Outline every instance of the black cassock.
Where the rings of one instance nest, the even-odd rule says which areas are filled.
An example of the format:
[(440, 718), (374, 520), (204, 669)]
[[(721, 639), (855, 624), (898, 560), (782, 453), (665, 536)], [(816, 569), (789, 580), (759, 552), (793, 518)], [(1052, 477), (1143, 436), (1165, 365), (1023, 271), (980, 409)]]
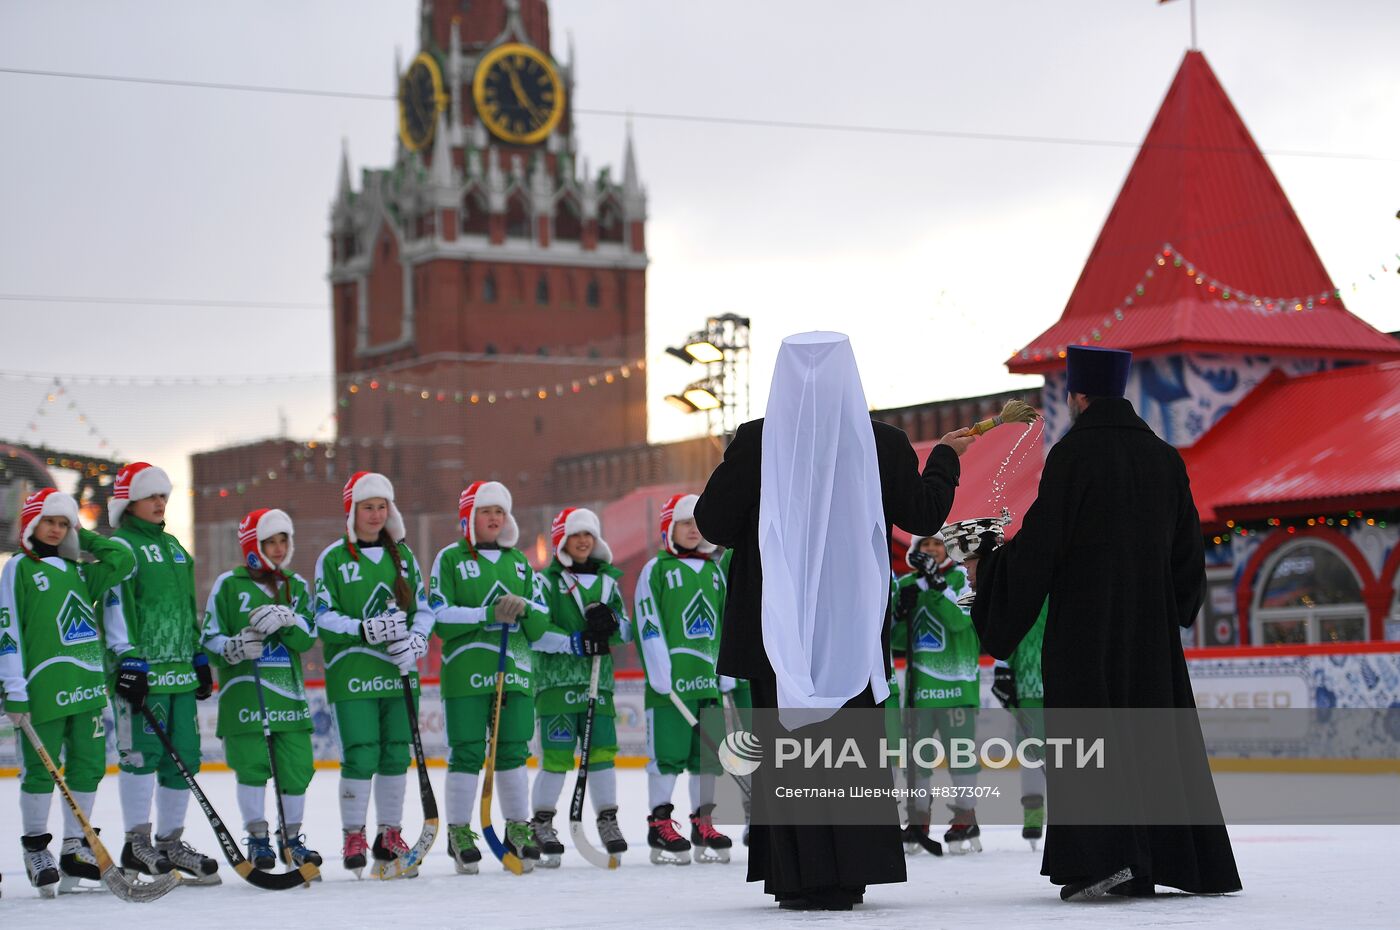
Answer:
[[(708, 541), (733, 549), (717, 671), (751, 681), (754, 707), (777, 707), (776, 682), (764, 648), (761, 623), (762, 573), (758, 536), (763, 419), (741, 425), (697, 502), (695, 513), (698, 528)], [(750, 836), (748, 881), (765, 881), (765, 892), (782, 899), (841, 889), (862, 893), (867, 884), (902, 882), (907, 876), (898, 825), (866, 826), (765, 826), (754, 823)], [(887, 539), (892, 525), (922, 536), (939, 531), (951, 508), (960, 469), (956, 453), (946, 445), (934, 447), (922, 472), (907, 434), (895, 427), (873, 420)], [(847, 707), (876, 707), (870, 688), (847, 703)], [(882, 635), (885, 656), (889, 656), (889, 622), (887, 609)], [(755, 773), (755, 792), (762, 790), (763, 769)]]
[[(1015, 537), (980, 562), (972, 616), (985, 652), (1006, 659), (1031, 627), (1048, 595), (1049, 607), (1042, 653), (1047, 736), (1054, 737), (1055, 708), (1195, 708), (1179, 630), (1192, 625), (1204, 598), (1205, 582), (1201, 531), (1184, 464), (1176, 449), (1156, 436), (1125, 398), (1096, 399), (1048, 454), (1036, 498)], [(1192, 825), (1110, 826), (1056, 824), (1056, 784), (1084, 776), (1047, 767), (1049, 820), (1042, 870), (1056, 884), (1104, 877), (1129, 864), (1156, 883), (1198, 893), (1229, 892), (1241, 887), (1229, 839), (1220, 817), (1198, 721), (1189, 713), (1167, 734), (1150, 734), (1155, 746), (1172, 739), (1167, 765), (1177, 765), (1175, 772), (1143, 771), (1130, 784), (1171, 783), (1205, 786), (1192, 810), (1213, 809), (1215, 822)], [(1163, 762), (1163, 754), (1154, 747), (1153, 766)]]

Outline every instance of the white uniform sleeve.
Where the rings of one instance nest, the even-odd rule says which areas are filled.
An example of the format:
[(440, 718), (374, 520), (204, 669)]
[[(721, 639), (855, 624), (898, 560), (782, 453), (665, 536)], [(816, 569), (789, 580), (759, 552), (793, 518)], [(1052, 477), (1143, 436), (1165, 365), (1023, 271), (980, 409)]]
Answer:
[(0, 575), (0, 689), (4, 694), (7, 701), (28, 702), (27, 683), (23, 654), (23, 638), (19, 623), (17, 600), (14, 588), (21, 555), (9, 559)]
[(417, 581), (415, 588), (415, 602), (414, 609), (409, 613), (411, 621), (411, 631), (430, 638), (435, 621), (434, 613), (429, 605), (426, 589), (425, 579), (417, 562), (416, 557), (410, 549), (408, 556), (408, 565)]
[(538, 639), (531, 643), (531, 647), (534, 651), (542, 653), (572, 654), (572, 644), (570, 636), (558, 630), (549, 630), (542, 634)]
[(609, 596), (604, 600), (613, 607), (618, 620), (619, 628), (618, 633), (620, 640), (624, 643), (630, 643), (633, 639), (633, 628), (631, 619), (626, 610), (625, 598), (622, 596), (620, 586), (615, 579), (609, 578), (607, 582), (610, 586)]
[(479, 625), (487, 622), (489, 615), (488, 607), (468, 607), (449, 604), (442, 592), (446, 590), (442, 573), (443, 556), (449, 549), (444, 549), (436, 555), (432, 570), (432, 588), (438, 593), (440, 604), (431, 608), (435, 618), (435, 623), (451, 625)]
[(635, 616), (640, 628), (640, 638), (648, 683), (657, 693), (665, 695), (671, 692), (671, 664), (669, 648), (664, 635), (663, 628), (651, 582), (655, 564), (654, 559), (646, 564), (639, 578), (635, 596)]
[[(125, 655), (135, 651), (135, 647), (131, 644), (127, 620), (127, 609), (125, 587), (125, 581), (133, 578), (137, 570), (134, 564), (132, 571), (126, 578), (114, 584), (107, 592), (104, 599), (103, 616), (104, 635), (108, 650), (119, 659)], [(131, 548), (127, 541), (113, 536), (113, 540)]]
[(325, 573), (325, 559), (331, 548), (322, 552), (317, 561), (315, 575), (315, 605), (314, 612), (317, 625), (333, 632), (348, 635), (360, 635), (360, 620), (336, 611), (328, 586), (335, 579), (328, 579)]
[[(315, 637), (316, 633), (313, 624), (303, 615), (302, 611), (298, 609), (295, 600), (292, 606), (295, 614), (294, 625), (311, 637)], [(303, 577), (298, 574), (294, 573), (293, 577), (296, 581), (300, 582), (304, 590), (309, 593), (313, 590)]]

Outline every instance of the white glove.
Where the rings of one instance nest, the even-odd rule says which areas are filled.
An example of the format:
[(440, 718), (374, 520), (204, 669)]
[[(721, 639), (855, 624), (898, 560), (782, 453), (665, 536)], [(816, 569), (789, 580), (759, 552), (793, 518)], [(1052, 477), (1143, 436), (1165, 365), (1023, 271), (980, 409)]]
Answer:
[(719, 675), (718, 687), (721, 694), (726, 694), (732, 692), (737, 685), (737, 681), (734, 677), (723, 675)]
[(222, 650), (223, 659), (230, 665), (235, 665), (245, 661), (252, 661), (261, 657), (263, 649), (263, 637), (254, 627), (247, 627), (234, 636), (227, 637)]
[(517, 620), (528, 608), (528, 603), (524, 598), (517, 595), (509, 594), (503, 596), (491, 605), (490, 613), (492, 626), (499, 628), (503, 626), (514, 626)]
[(26, 721), (30, 720), (30, 713), (26, 711), (7, 711), (7, 715), (17, 731), (21, 729)]
[(405, 638), (392, 642), (388, 647), (388, 652), (391, 659), (400, 670), (402, 674), (408, 674), (417, 670), (417, 661), (426, 655), (428, 651), (428, 643), (427, 638), (423, 633), (411, 632)]
[(406, 613), (400, 609), (365, 619), (362, 623), (363, 637), (367, 643), (376, 644), (398, 641), (403, 639), (409, 634), (409, 625)]
[(250, 627), (257, 630), (264, 637), (269, 636), (286, 627), (292, 625), (295, 621), (296, 614), (289, 606), (278, 604), (260, 606), (251, 612), (249, 623)]

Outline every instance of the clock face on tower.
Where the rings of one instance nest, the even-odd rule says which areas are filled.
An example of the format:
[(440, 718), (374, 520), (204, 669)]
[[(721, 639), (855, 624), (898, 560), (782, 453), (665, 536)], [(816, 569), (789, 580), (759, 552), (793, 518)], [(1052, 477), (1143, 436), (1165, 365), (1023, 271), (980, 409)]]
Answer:
[(404, 145), (411, 151), (421, 150), (431, 145), (440, 114), (448, 106), (448, 99), (444, 91), (441, 71), (435, 59), (425, 51), (416, 57), (402, 77), (399, 91), (400, 137)]
[(548, 57), (532, 47), (517, 43), (506, 43), (487, 52), (477, 66), (473, 82), (473, 95), (478, 115), (488, 130), (504, 142), (521, 145), (538, 143), (548, 137), (562, 118), (564, 106), (564, 89), (557, 72)]

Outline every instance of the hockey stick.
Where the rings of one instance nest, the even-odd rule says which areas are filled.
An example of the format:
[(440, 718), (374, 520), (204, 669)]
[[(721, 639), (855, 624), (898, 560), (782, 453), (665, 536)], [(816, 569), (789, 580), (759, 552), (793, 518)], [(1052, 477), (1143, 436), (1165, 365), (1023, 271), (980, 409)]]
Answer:
[(582, 821), (591, 749), (591, 743), (598, 691), (602, 655), (596, 655), (592, 658), (588, 702), (581, 738), (581, 756), (570, 807), (570, 834), (578, 852), (589, 863), (600, 868), (617, 869), (621, 862), (620, 856), (596, 849), (587, 838), (584, 831)]
[(513, 874), (519, 875), (524, 873), (524, 864), (518, 856), (507, 849), (496, 834), (490, 818), (494, 776), (501, 715), (503, 706), (503, 692), (510, 627), (502, 626), (495, 691), (495, 701), (489, 745), (483, 776), (480, 812), (483, 836), (491, 851)]
[[(697, 731), (708, 749), (718, 757), (720, 751), (718, 746), (713, 739), (700, 725), (696, 717), (673, 690), (670, 694), (671, 701), (691, 727)], [(742, 791), (746, 802), (751, 801), (751, 788), (747, 780), (730, 772), (726, 768), (726, 773), (731, 775)]]
[(419, 868), (433, 845), (438, 831), (439, 816), (435, 796), (428, 776), (418, 720), (418, 711), (413, 699), (411, 675), (405, 672), (401, 677), (418, 775), (424, 824), (418, 840), (406, 856), (393, 860), (395, 870), (393, 874), (381, 873), (377, 877), (386, 880), (400, 877)]
[(128, 879), (113, 861), (70, 790), (28, 719), (22, 719), (20, 726), (60, 791), (81, 828), (93, 855), (103, 882), (116, 897), (125, 901), (142, 903), (157, 900), (181, 882), (180, 874), (175, 871), (156, 877), (151, 882), (134, 882)]
[(278, 820), (278, 826), (284, 849), (284, 863), (291, 865), (287, 845), (288, 835), (281, 786), (276, 764), (273, 739), (260, 672), (258, 668), (258, 660), (254, 659), (251, 663), (254, 685), (257, 690), (262, 730), (268, 755), (270, 775), (273, 783)]
[(169, 736), (148, 706), (142, 704), (141, 714), (157, 736), (207, 818), (228, 861), (238, 875), (257, 887), (269, 890), (283, 890), (310, 883), (319, 877), (319, 871), (314, 864), (307, 863), (294, 870), (278, 873), (265, 872), (257, 869), (242, 854), (235, 839), (230, 833), (174, 747)]

